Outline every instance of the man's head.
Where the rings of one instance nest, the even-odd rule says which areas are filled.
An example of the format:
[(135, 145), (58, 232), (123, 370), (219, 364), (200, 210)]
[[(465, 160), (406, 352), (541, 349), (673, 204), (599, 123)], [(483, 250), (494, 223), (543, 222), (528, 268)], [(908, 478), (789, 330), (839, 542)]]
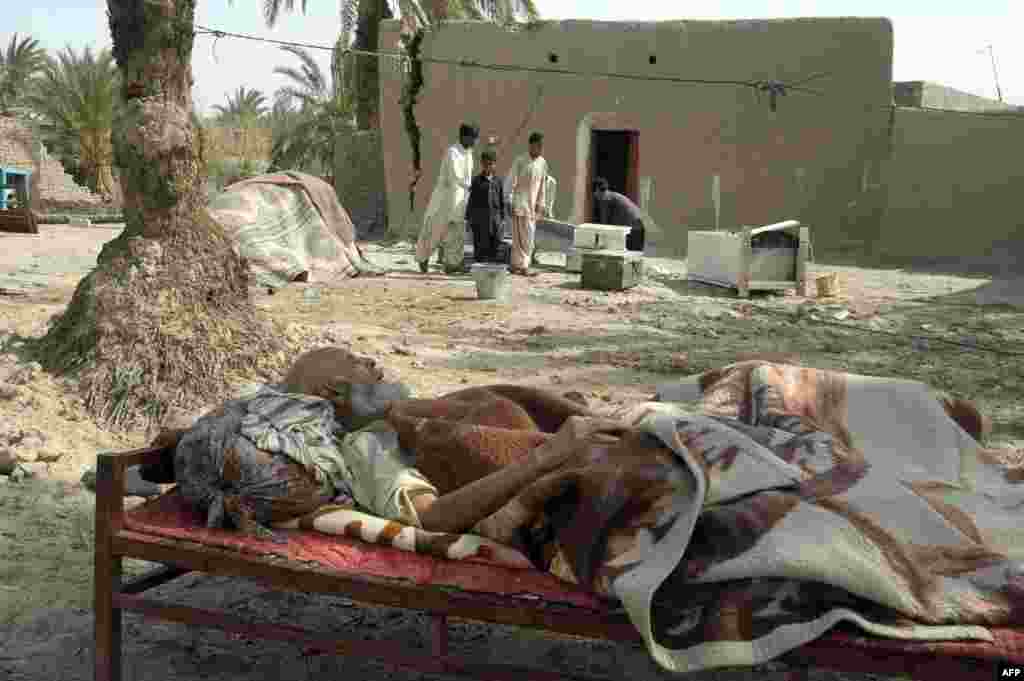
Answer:
[(602, 177), (595, 178), (593, 185), (594, 187), (594, 193), (596, 197), (601, 198), (609, 191), (609, 185), (606, 179)]
[(482, 152), (480, 157), (481, 163), (481, 170), (483, 175), (489, 176), (494, 174), (496, 163), (496, 153), (489, 149)]
[(469, 149), (473, 147), (479, 137), (479, 127), (473, 124), (464, 123), (460, 125), (459, 134), (460, 142), (464, 148)]
[(528, 144), (529, 154), (531, 158), (536, 158), (540, 156), (543, 150), (543, 143), (544, 137), (542, 133), (538, 132), (532, 132), (528, 139)]

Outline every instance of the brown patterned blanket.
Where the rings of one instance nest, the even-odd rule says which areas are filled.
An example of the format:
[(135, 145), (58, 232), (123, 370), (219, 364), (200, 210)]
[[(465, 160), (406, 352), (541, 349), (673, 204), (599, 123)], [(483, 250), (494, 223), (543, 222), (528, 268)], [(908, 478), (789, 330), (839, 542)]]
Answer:
[[(754, 361), (736, 364), (687, 379), (659, 393), (660, 401), (639, 405), (621, 415), (626, 426), (614, 441), (577, 447), (558, 470), (535, 483), (475, 528), (476, 535), (441, 535), (378, 520), (379, 528), (351, 509), (321, 509), (300, 524), (453, 558), (489, 559), (511, 565), (535, 564), (558, 576), (621, 600), (658, 664), (670, 670), (686, 671), (765, 662), (816, 638), (843, 620), (879, 636), (920, 640), (990, 640), (989, 626), (1024, 625), (1024, 487), (1019, 476), (1000, 468), (972, 436), (982, 421), (967, 403), (948, 400), (918, 382), (860, 376)], [(534, 446), (548, 433), (468, 422), (465, 413), (441, 407), (439, 418), (417, 416), (396, 426), (409, 448), (444, 447), (486, 459), (495, 448)]]

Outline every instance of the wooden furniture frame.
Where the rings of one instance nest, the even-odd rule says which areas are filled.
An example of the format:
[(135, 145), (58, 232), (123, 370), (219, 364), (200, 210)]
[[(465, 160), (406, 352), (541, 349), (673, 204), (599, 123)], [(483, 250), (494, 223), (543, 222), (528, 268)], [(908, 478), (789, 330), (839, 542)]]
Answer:
[[(737, 232), (692, 230), (688, 250), (688, 277), (696, 281), (736, 289), (740, 298), (748, 298), (750, 290), (775, 290), (796, 289), (799, 296), (807, 296), (807, 265), (811, 258), (810, 230), (794, 220), (762, 227), (745, 227)], [(762, 233), (776, 230), (785, 231), (800, 240), (796, 256), (795, 278), (782, 280), (755, 279), (753, 239)], [(703, 242), (715, 237), (714, 252), (707, 252), (708, 246), (703, 244), (704, 254), (713, 264), (709, 273), (701, 272), (695, 260), (699, 255), (690, 251), (694, 248), (693, 240), (699, 237)]]
[[(158, 462), (162, 450), (150, 449), (98, 455), (95, 554), (95, 681), (120, 681), (122, 677), (122, 615), (129, 610), (153, 618), (218, 629), (245, 636), (303, 644), (316, 651), (376, 658), (392, 666), (448, 675), (468, 675), (478, 679), (547, 681), (589, 678), (525, 667), (477, 663), (448, 653), (448, 616), (533, 628), (587, 638), (636, 643), (642, 640), (625, 615), (596, 612), (590, 609), (494, 594), (425, 587), (399, 580), (347, 575), (276, 557), (258, 556), (135, 532), (124, 528), (125, 472), (128, 466)], [(342, 595), (364, 604), (413, 609), (429, 613), (431, 624), (429, 655), (410, 652), (406, 646), (388, 642), (333, 638), (292, 626), (245, 622), (223, 612), (167, 603), (139, 594), (190, 572), (247, 578), (283, 590)], [(860, 672), (910, 674), (917, 678), (979, 679), (991, 679), (995, 662), (990, 659), (938, 656), (925, 643), (918, 654), (894, 653), (890, 642), (878, 639), (874, 649), (850, 642), (864, 638), (834, 633), (789, 653), (783, 659), (797, 669), (794, 678), (805, 678), (811, 667)], [(127, 557), (160, 563), (164, 566), (128, 581), (122, 579), (122, 560)], [(844, 662), (836, 667), (836, 656), (841, 654)], [(1024, 657), (1024, 635), (1020, 653)]]

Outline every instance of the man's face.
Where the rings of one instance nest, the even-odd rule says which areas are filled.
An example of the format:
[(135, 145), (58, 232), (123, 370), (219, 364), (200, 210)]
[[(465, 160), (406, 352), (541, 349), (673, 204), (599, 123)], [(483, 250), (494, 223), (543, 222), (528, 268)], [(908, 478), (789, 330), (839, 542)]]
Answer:
[(542, 152), (543, 148), (543, 142), (534, 142), (529, 144), (529, 154), (532, 158), (536, 158), (540, 156)]
[(487, 160), (483, 160), (481, 166), (482, 172), (485, 176), (489, 176), (493, 174), (495, 165), (493, 161)]
[(474, 147), (477, 140), (476, 136), (468, 135), (463, 135), (460, 139), (462, 146), (467, 149)]
[(607, 188), (596, 188), (594, 196), (599, 200), (603, 200), (605, 197), (608, 190)]

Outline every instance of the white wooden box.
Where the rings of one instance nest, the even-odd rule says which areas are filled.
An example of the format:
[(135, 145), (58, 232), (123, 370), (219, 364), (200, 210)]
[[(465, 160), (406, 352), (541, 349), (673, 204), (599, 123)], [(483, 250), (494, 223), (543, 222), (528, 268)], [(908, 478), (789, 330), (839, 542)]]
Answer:
[(589, 223), (577, 225), (574, 231), (573, 244), (574, 248), (584, 248), (596, 250), (626, 251), (626, 237), (633, 228)]
[[(688, 279), (736, 289), (741, 297), (747, 297), (750, 290), (777, 290), (791, 288), (797, 289), (800, 295), (806, 295), (806, 266), (810, 252), (809, 229), (794, 220), (756, 228), (745, 227), (739, 232), (719, 231), (689, 231), (687, 258)], [(772, 238), (773, 233), (783, 232), (797, 240), (797, 247), (761, 247), (757, 244)]]

